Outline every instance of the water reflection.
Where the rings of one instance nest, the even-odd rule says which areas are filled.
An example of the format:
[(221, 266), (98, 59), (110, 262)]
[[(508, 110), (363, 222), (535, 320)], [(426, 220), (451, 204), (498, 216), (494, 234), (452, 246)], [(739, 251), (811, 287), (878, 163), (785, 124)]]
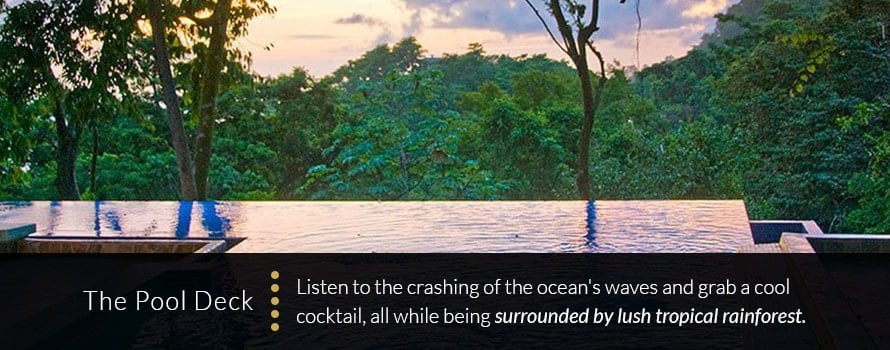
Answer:
[(242, 220), (243, 208), (239, 203), (213, 202), (128, 202), (106, 201), (49, 201), (45, 202), (0, 202), (0, 222), (22, 222), (37, 224), (36, 236), (71, 237), (161, 237), (185, 239), (192, 238), (224, 238), (232, 235), (233, 228)]
[[(201, 222), (203, 229), (207, 232), (207, 237), (214, 238), (221, 238), (225, 237), (231, 226), (231, 219), (221, 214), (218, 208), (218, 203), (214, 201), (198, 202), (201, 209)], [(178, 208), (178, 218), (176, 223), (175, 234), (176, 238), (188, 238), (191, 231), (192, 212), (194, 207), (194, 202), (190, 201), (180, 201)]]
[(202, 223), (204, 227), (208, 232), (208, 236), (212, 238), (219, 238), (224, 237), (230, 226), (230, 219), (221, 215), (217, 209), (217, 202), (213, 201), (201, 202), (202, 212)]
[(94, 201), (94, 222), (93, 229), (96, 237), (101, 237), (103, 228), (102, 221), (103, 217), (108, 227), (113, 233), (121, 234), (123, 231), (120, 218), (114, 206), (105, 206), (104, 210), (101, 205), (105, 202), (99, 201)]
[(2, 213), (10, 211), (14, 209), (25, 208), (32, 206), (34, 204), (31, 202), (11, 202), (3, 201), (1, 202), (0, 203), (0, 213)]
[(596, 240), (596, 223), (596, 206), (594, 200), (587, 201), (586, 230), (586, 246), (595, 248), (599, 246)]
[(180, 201), (178, 207), (178, 218), (176, 222), (175, 231), (175, 237), (180, 239), (188, 237), (190, 231), (191, 223), (191, 216), (193, 205), (193, 201)]
[(50, 210), (48, 226), (48, 235), (52, 235), (57, 230), (59, 223), (58, 219), (62, 210), (61, 206), (61, 202), (57, 201), (51, 201), (50, 204)]
[(100, 212), (100, 201), (95, 201), (94, 204), (94, 225), (93, 229), (96, 237), (99, 237), (101, 234)]

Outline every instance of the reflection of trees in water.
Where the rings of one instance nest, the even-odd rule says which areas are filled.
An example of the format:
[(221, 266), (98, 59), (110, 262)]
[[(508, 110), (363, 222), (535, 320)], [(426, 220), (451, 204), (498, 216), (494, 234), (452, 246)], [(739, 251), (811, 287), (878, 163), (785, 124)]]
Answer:
[(176, 238), (186, 238), (190, 230), (191, 222), (191, 214), (193, 205), (193, 201), (180, 201), (178, 209), (178, 217), (176, 225), (176, 229), (175, 234)]
[(58, 218), (60, 214), (61, 210), (61, 202), (57, 201), (52, 201), (50, 204), (50, 214), (48, 224), (47, 236), (51, 236), (55, 232), (58, 225)]
[(589, 247), (598, 247), (599, 245), (596, 241), (596, 210), (595, 201), (592, 200), (587, 202), (586, 230), (586, 245)]
[(102, 201), (94, 201), (94, 225), (93, 230), (96, 236), (100, 238), (102, 229), (101, 220), (103, 215), (111, 230), (116, 233), (122, 233), (122, 227), (120, 223), (120, 218), (113, 206), (105, 208), (104, 213), (101, 207)]
[[(203, 202), (198, 202), (201, 208), (201, 212), (202, 218), (201, 222), (209, 237), (214, 238), (219, 238), (224, 237), (231, 226), (231, 219), (220, 214), (217, 202), (211, 201), (205, 201)], [(192, 211), (195, 202), (189, 201), (181, 201), (179, 204), (178, 215), (175, 234), (177, 238), (188, 238), (191, 226)]]

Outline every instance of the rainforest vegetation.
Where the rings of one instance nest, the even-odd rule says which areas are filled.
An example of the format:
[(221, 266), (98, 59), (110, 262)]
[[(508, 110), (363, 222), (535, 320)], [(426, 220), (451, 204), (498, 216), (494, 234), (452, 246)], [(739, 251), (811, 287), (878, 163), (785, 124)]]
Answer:
[[(433, 58), (414, 37), (376, 47), (326, 76), (311, 76), (295, 61), (292, 73), (272, 77), (254, 74), (249, 54), (230, 44), (244, 34), (252, 19), (275, 12), (265, 1), (159, 1), (49, 0), (0, 4), (0, 200), (166, 200), (189, 199), (240, 200), (566, 200), (579, 198), (578, 151), (585, 116), (584, 93), (574, 59), (556, 60), (534, 53), (518, 56), (490, 55), (481, 44), (469, 43), (466, 51)], [(600, 90), (586, 157), (580, 157), (589, 174), (588, 195), (595, 199), (745, 199), (751, 219), (814, 219), (827, 231), (890, 232), (890, 0), (743, 0), (718, 17), (717, 27), (686, 55), (638, 70), (606, 61), (602, 75), (592, 56), (588, 80)]]

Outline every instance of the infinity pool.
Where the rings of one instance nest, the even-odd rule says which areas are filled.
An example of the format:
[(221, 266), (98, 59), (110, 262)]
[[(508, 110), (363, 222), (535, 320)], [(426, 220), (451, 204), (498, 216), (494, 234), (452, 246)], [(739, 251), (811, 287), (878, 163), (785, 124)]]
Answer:
[(10, 202), (0, 203), (0, 221), (11, 222), (36, 223), (38, 231), (33, 236), (47, 237), (146, 238), (177, 238), (184, 239), (239, 237), (248, 238), (231, 252), (587, 252), (734, 252), (739, 246), (753, 244), (745, 206), (741, 201), (560, 201), (556, 202)]

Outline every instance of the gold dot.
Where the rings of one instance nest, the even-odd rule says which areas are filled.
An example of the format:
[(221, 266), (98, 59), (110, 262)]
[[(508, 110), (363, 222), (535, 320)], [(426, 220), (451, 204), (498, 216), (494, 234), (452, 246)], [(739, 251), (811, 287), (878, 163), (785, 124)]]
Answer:
[(278, 323), (272, 323), (270, 328), (273, 332), (277, 332), (280, 328), (280, 327)]
[(278, 271), (272, 271), (271, 274), (270, 273), (272, 279), (278, 279), (280, 275)]
[(278, 292), (279, 290), (280, 289), (278, 284), (272, 284), (271, 287), (271, 291), (274, 292)]
[(278, 310), (272, 310), (271, 313), (271, 317), (276, 319), (279, 318), (280, 315)]
[(279, 298), (277, 297), (273, 297), (271, 300), (271, 304), (274, 305), (278, 305), (279, 303)]

